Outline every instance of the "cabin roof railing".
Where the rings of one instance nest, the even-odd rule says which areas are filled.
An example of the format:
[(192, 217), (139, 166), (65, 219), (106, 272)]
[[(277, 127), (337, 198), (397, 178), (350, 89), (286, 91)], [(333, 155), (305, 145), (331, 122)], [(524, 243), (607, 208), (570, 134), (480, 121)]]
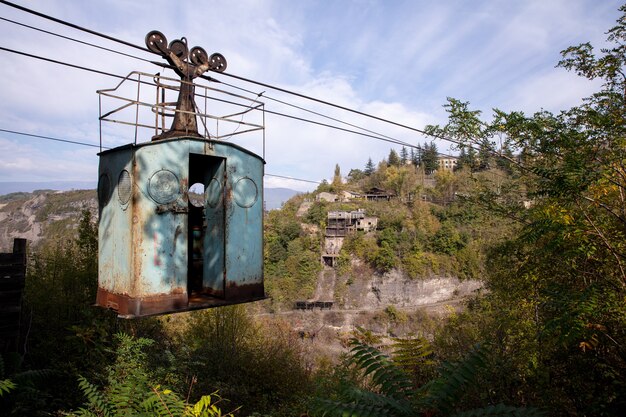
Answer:
[[(222, 89), (198, 83), (192, 83), (176, 78), (136, 71), (132, 71), (113, 88), (97, 90), (99, 98), (100, 150), (103, 151), (103, 136), (129, 138), (129, 130), (133, 131), (134, 143), (149, 141), (168, 131), (171, 120), (178, 113), (194, 114), (199, 122), (198, 134), (205, 139), (225, 141), (242, 134), (257, 132), (261, 138), (264, 158), (265, 154), (265, 103), (258, 100), (258, 96), (246, 96)], [(194, 86), (195, 112), (176, 110), (177, 98), (183, 82)], [(116, 141), (115, 146), (121, 144)]]

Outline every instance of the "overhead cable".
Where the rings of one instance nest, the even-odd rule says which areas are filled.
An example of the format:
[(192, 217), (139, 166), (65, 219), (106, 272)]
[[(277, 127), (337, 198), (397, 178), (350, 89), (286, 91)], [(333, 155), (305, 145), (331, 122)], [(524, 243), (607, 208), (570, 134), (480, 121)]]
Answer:
[[(100, 148), (100, 145), (85, 142), (62, 139), (44, 135), (40, 135), (34, 134), (18, 131), (0, 128), (0, 132), (4, 132), (12, 134), (31, 137), (44, 140), (66, 143), (74, 145), (78, 145), (82, 146)], [(301, 182), (305, 182), (310, 183), (319, 184), (322, 182), (308, 179), (303, 179), (295, 177), (265, 173), (264, 175), (266, 176), (279, 178), (293, 180)], [(112, 149), (109, 147), (104, 147), (103, 145), (102, 149)]]
[[(366, 117), (413, 131), (429, 136), (455, 143), (457, 143), (457, 141), (429, 133), (421, 129), (413, 127), (387, 119), (320, 99), (290, 90), (233, 74), (225, 72), (218, 73), (246, 82), (261, 86), (309, 100), (350, 112)], [(22, 6), (13, 3), (5, 0), (0, 0), (0, 3), (35, 15), (91, 34), (97, 36), (147, 52), (152, 53), (149, 49), (100, 32), (85, 28), (80, 26)]]
[(4, 0), (0, 0), (0, 3), (34, 15), (84, 32), (107, 39), (111, 41), (115, 42), (134, 48), (147, 52), (151, 52), (145, 47), (142, 47), (132, 43), (107, 35), (103, 33), (92, 30), (51, 16), (8, 1)]
[[(414, 148), (421, 149), (420, 145), (414, 145), (398, 140), (392, 138), (388, 139), (384, 137), (377, 136), (324, 123), (292, 115), (265, 109), (263, 112), (308, 123), (341, 131), (392, 143)], [(99, 74), (121, 79), (125, 79), (126, 77), (120, 75), (107, 72), (74, 64), (32, 54), (0, 46), (0, 50), (32, 58), (41, 60), (52, 63)], [(228, 102), (226, 103), (244, 107), (249, 107), (243, 104), (232, 102)], [(218, 101), (226, 102), (227, 101), (215, 98), (209, 98)]]

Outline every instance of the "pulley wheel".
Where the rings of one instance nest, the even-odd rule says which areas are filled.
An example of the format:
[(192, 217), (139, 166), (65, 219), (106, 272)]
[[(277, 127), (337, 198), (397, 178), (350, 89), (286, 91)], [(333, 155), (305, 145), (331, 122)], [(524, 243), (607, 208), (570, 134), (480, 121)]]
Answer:
[(188, 53), (188, 49), (187, 45), (184, 41), (180, 40), (176, 39), (178, 40), (173, 40), (169, 45), (169, 50), (174, 53), (174, 54), (180, 58), (182, 58), (186, 57)]
[(209, 58), (207, 53), (203, 48), (199, 47), (195, 46), (197, 47), (192, 48), (190, 54), (190, 59), (192, 63), (199, 66), (209, 61)]
[(210, 56), (209, 60), (210, 64), (210, 69), (217, 72), (222, 72), (226, 69), (227, 65), (226, 59), (223, 55), (218, 53), (215, 53)]
[(167, 52), (167, 40), (165, 36), (159, 31), (154, 30), (150, 32), (146, 35), (145, 42), (148, 49), (152, 52), (156, 54), (163, 55)]

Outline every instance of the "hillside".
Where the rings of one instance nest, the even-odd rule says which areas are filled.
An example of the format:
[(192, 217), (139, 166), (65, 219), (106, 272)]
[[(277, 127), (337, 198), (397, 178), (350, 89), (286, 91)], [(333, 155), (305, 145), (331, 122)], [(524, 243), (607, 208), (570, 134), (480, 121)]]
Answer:
[[(12, 247), (12, 239), (18, 237), (28, 239), (31, 245), (38, 245), (41, 241), (53, 236), (61, 241), (63, 237), (71, 236), (77, 225), (83, 210), (88, 209), (91, 213), (93, 219), (97, 218), (97, 203), (95, 190), (82, 190), (60, 191), (49, 189), (39, 189), (31, 192), (21, 191), (0, 195), (0, 250), (7, 250)], [(283, 188), (269, 188), (264, 190), (265, 203), (267, 210), (277, 209), (290, 198), (299, 193), (294, 190)], [(5, 189), (24, 189), (24, 183), (5, 183)], [(33, 183), (33, 187), (37, 185), (59, 185), (56, 183)]]
[(0, 196), (0, 249), (11, 248), (13, 238), (26, 238), (32, 246), (36, 246), (42, 241), (47, 239), (60, 241), (72, 237), (78, 225), (81, 214), (84, 210), (89, 210), (92, 214), (92, 218), (97, 218), (97, 204), (95, 190), (60, 191), (44, 190), (38, 190), (31, 193), (21, 192)]

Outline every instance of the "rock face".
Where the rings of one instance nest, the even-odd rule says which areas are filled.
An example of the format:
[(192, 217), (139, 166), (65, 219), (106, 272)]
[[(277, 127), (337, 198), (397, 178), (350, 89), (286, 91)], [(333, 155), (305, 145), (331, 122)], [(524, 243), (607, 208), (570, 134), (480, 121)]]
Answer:
[(404, 308), (417, 307), (438, 303), (445, 301), (462, 299), (482, 287), (482, 282), (475, 280), (460, 280), (455, 277), (433, 275), (419, 279), (413, 279), (409, 278), (397, 270), (393, 270), (383, 275), (364, 270), (362, 274), (351, 282), (339, 280), (335, 288), (336, 292), (336, 300), (346, 309), (369, 310), (383, 309), (388, 306)]
[(365, 296), (359, 300), (352, 300), (358, 304), (379, 308), (391, 305), (398, 307), (413, 307), (436, 303), (454, 298), (459, 298), (469, 295), (474, 291), (481, 287), (481, 282), (472, 280), (462, 281), (454, 277), (433, 276), (425, 279), (409, 279), (394, 270), (382, 276), (374, 276), (370, 286)]
[(79, 222), (82, 211), (86, 209), (90, 210), (93, 220), (97, 219), (97, 202), (94, 190), (79, 190), (66, 192), (42, 191), (21, 195), (14, 199), (10, 195), (2, 196), (3, 200), (0, 204), (0, 252), (12, 248), (14, 238), (26, 238), (30, 245), (37, 245), (42, 239), (49, 237), (60, 239), (72, 235)]

